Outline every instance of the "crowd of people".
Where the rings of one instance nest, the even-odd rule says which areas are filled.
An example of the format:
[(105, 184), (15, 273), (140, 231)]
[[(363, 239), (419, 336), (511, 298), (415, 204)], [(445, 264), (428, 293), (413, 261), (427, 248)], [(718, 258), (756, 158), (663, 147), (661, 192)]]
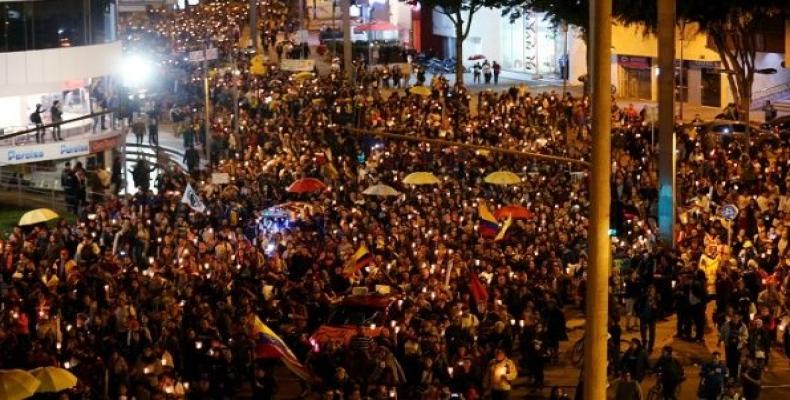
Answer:
[[(157, 49), (174, 84), (147, 114), (178, 127), (189, 150), (211, 155), (209, 164), (192, 161), (188, 172), (172, 166), (161, 170), (152, 188), (142, 173), (135, 193), (96, 199), (80, 194), (73, 204), (78, 222), (17, 229), (0, 243), (0, 368), (67, 367), (81, 379), (72, 398), (161, 398), (222, 399), (240, 395), (271, 399), (282, 384), (280, 360), (260, 355), (258, 321), (276, 331), (310, 373), (300, 391), (324, 399), (390, 399), (507, 398), (519, 376), (536, 388), (553, 385), (544, 379), (545, 366), (560, 361), (559, 346), (567, 337), (565, 316), (569, 309), (584, 310), (589, 192), (586, 172), (573, 164), (540, 162), (499, 152), (384, 139), (371, 133), (380, 131), (582, 159), (589, 159), (589, 98), (554, 92), (534, 93), (524, 86), (474, 93), (437, 77), (424, 84), (430, 94), (417, 94), (410, 76), (385, 90), (380, 75), (360, 71), (358, 85), (347, 82), (336, 69), (300, 79), (270, 63), (262, 76), (246, 69), (253, 55), (237, 47), (247, 10), (241, 3), (216, 2), (174, 14), (151, 13), (146, 21), (134, 21), (140, 39)], [(741, 140), (725, 141), (694, 126), (678, 126), (678, 224), (674, 247), (657, 239), (657, 150), (644, 114), (631, 106), (612, 109), (612, 252), (610, 331), (613, 344), (631, 329), (640, 331), (627, 350), (610, 356), (610, 373), (620, 375), (617, 399), (637, 399), (648, 368), (659, 372), (664, 394), (673, 399), (684, 370), (667, 347), (655, 363), (648, 361), (656, 343), (656, 323), (677, 313), (677, 338), (701, 341), (717, 326), (724, 358), (717, 354), (701, 368), (701, 399), (759, 398), (761, 376), (778, 342), (790, 353), (785, 319), (788, 278), (788, 148), (782, 139), (767, 133), (749, 143)], [(313, 342), (310, 335), (329, 322), (331, 310), (361, 288), (393, 300), (384, 325), (359, 327), (349, 341)], [(201, 66), (172, 61), (180, 50), (206, 41), (220, 49), (211, 81), (212, 120), (203, 120)], [(515, 221), (500, 241), (480, 235), (480, 207), (526, 206), (533, 216)], [(315, 213), (297, 218), (272, 218), (263, 210), (294, 199), (314, 205)], [(320, 179), (328, 188), (315, 193), (294, 194), (286, 190), (293, 181), (309, 177)], [(484, 183), (485, 175), (503, 168), (519, 174), (521, 185), (500, 186)], [(403, 184), (405, 175), (424, 170), (439, 176), (439, 184), (419, 186)], [(373, 184), (389, 184), (401, 193), (386, 199), (362, 194)], [(267, 22), (270, 51), (286, 21), (283, 12)], [(180, 201), (188, 187), (195, 189), (206, 209), (199, 211)], [(370, 263), (349, 271), (349, 262), (362, 247), (370, 253)], [(733, 221), (720, 218), (721, 207), (732, 204), (738, 211)], [(561, 388), (552, 388), (550, 399), (568, 398)], [(227, 184), (211, 180), (216, 172), (228, 174)]]

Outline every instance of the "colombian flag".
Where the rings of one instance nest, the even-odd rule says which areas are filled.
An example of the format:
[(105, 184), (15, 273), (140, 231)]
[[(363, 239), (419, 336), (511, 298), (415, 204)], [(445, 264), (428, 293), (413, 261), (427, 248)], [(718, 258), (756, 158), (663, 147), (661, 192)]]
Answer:
[(368, 251), (367, 247), (362, 243), (358, 249), (346, 263), (343, 269), (343, 275), (347, 277), (352, 275), (362, 268), (372, 263), (373, 261), (373, 255)]
[(282, 339), (267, 326), (255, 315), (253, 330), (253, 336), (256, 340), (255, 355), (255, 359), (270, 358), (274, 358), (282, 360), (286, 367), (301, 379), (307, 381), (315, 381), (314, 377), (311, 371), (301, 363), (288, 347)]
[(483, 237), (490, 238), (495, 238), (499, 231), (499, 225), (496, 219), (488, 209), (482, 201), (478, 206), (478, 210), (481, 220), (478, 226), (478, 230)]

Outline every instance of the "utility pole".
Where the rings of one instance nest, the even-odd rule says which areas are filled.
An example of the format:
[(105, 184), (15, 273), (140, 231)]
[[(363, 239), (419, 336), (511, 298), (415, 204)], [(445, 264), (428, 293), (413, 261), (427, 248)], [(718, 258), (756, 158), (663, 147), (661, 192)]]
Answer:
[(209, 43), (207, 38), (204, 42), (203, 69), (204, 89), (204, 102), (205, 120), (204, 127), (206, 140), (205, 147), (205, 151), (208, 163), (211, 167), (211, 151), (212, 137), (210, 127), (210, 96), (208, 70), (208, 49)]
[(590, 35), (593, 54), (589, 76), (591, 80), (592, 98), (592, 151), (590, 189), (591, 196), (590, 213), (590, 222), (588, 232), (589, 264), (587, 281), (586, 306), (586, 321), (584, 343), (583, 391), (584, 400), (597, 400), (606, 399), (607, 378), (609, 273), (611, 254), (609, 232), (611, 165), (611, 26), (612, 0), (590, 1), (591, 30)]
[(350, 19), (350, 0), (340, 0), (343, 34), (343, 60), (346, 79), (353, 80), (352, 51)]
[(674, 247), (675, 201), (675, 145), (674, 122), (674, 74), (675, 42), (675, 0), (658, 0), (658, 61), (659, 65), (658, 88), (659, 168), (658, 220), (660, 237), (666, 246)]
[(249, 9), (250, 17), (249, 25), (250, 23), (250, 34), (252, 42), (252, 47), (255, 52), (258, 48), (258, 31), (257, 27), (258, 13), (258, 7), (257, 0), (250, 0), (250, 4)]

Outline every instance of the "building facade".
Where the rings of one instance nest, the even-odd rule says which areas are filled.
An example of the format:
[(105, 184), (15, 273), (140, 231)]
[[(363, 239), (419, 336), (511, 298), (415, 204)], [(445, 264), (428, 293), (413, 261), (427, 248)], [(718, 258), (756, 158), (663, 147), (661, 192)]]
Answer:
[[(78, 119), (100, 110), (95, 98), (101, 91), (105, 96), (110, 76), (120, 67), (122, 52), (121, 44), (117, 37), (117, 10), (115, 0), (43, 0), (11, 1), (2, 0), (0, 6), (0, 52), (0, 155), (0, 166), (11, 168), (30, 163), (47, 163), (49, 168), (59, 160), (78, 158), (108, 164), (112, 159), (113, 149), (123, 142), (119, 132), (89, 135), (94, 123), (94, 118)], [(57, 100), (60, 104), (64, 123), (60, 126), (62, 141), (54, 142), (50, 128), (45, 134), (45, 143), (38, 143), (33, 133), (19, 135), (14, 133), (34, 128), (30, 115), (41, 105), (43, 124), (51, 123), (50, 108)]]
[[(482, 9), (474, 15), (469, 35), (463, 45), (465, 57), (479, 54), (502, 65), (504, 76), (531, 80), (568, 78), (568, 85), (580, 85), (578, 78), (586, 73), (586, 46), (579, 28), (556, 26), (539, 13), (526, 13), (513, 21), (509, 16), (502, 16), (501, 9)], [(713, 107), (723, 107), (732, 100), (727, 77), (717, 52), (713, 50), (706, 36), (692, 23), (676, 31), (676, 66), (675, 75), (678, 99), (688, 104)], [(611, 72), (616, 94), (621, 98), (649, 101), (657, 101), (657, 38), (638, 26), (624, 26), (613, 22)], [(757, 69), (772, 68), (778, 72), (770, 75), (755, 74), (753, 97), (755, 105), (769, 99), (790, 98), (790, 71), (785, 63), (790, 46), (790, 22), (778, 21), (777, 26), (767, 27), (762, 35), (755, 63)], [(430, 43), (432, 47), (422, 46), (419, 51), (431, 51), (441, 57), (453, 57), (455, 38), (453, 26), (447, 17), (435, 10), (429, 12), (431, 18), (425, 18), (426, 12), (422, 10), (421, 30), (424, 43)], [(431, 23), (430, 30), (425, 27), (426, 19)]]

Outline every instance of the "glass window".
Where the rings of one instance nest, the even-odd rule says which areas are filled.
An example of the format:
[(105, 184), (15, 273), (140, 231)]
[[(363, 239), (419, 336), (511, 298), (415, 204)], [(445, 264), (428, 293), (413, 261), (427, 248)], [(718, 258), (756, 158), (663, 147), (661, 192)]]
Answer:
[(109, 0), (90, 0), (88, 3), (89, 7), (90, 21), (90, 35), (89, 39), (91, 44), (107, 43), (115, 40), (116, 20), (116, 7), (115, 3)]
[(0, 21), (3, 25), (3, 29), (0, 41), (1, 46), (3, 52), (19, 51), (23, 51), (27, 48), (26, 43), (29, 31), (25, 3), (1, 3), (2, 14), (0, 16)]
[(61, 47), (78, 46), (86, 44), (85, 35), (82, 0), (45, 0), (31, 3), (33, 10), (32, 14), (34, 30), (32, 49), (41, 49)]
[(500, 38), (502, 53), (502, 65), (504, 69), (514, 71), (535, 74), (554, 74), (558, 73), (557, 63), (562, 50), (557, 27), (545, 18), (545, 14), (528, 12), (512, 21), (508, 15), (501, 17), (500, 22), (501, 31)]
[(117, 10), (113, 0), (40, 0), (32, 1), (0, 2), (0, 52), (8, 52), (32, 50), (106, 43), (116, 40), (116, 18)]

